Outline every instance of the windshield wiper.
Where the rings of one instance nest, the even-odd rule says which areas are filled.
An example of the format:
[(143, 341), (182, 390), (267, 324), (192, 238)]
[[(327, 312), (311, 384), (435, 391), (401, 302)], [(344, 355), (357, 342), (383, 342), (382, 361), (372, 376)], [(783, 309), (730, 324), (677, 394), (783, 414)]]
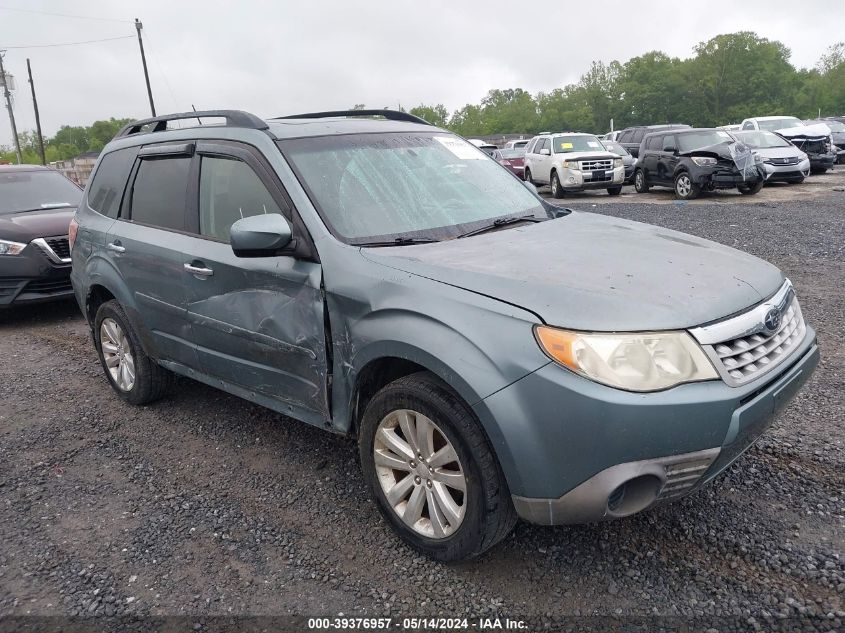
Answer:
[(401, 237), (401, 236), (392, 240), (361, 242), (356, 242), (352, 243), (353, 246), (374, 247), (381, 247), (400, 246), (417, 244), (438, 242), (439, 240), (431, 238), (417, 237)]
[(472, 236), (496, 229), (500, 227), (521, 222), (539, 222), (549, 218), (538, 218), (531, 214), (529, 215), (512, 217), (498, 218), (494, 220), (490, 223), (479, 228), (458, 235), (456, 239)]

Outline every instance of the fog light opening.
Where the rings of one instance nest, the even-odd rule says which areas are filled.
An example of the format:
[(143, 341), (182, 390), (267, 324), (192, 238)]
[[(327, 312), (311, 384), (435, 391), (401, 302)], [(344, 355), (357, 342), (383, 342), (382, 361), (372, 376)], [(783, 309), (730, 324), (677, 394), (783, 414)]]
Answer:
[(615, 516), (627, 516), (643, 510), (652, 504), (656, 499), (662, 486), (662, 480), (654, 475), (641, 475), (623, 483), (613, 490), (608, 497), (607, 503), (608, 511)]

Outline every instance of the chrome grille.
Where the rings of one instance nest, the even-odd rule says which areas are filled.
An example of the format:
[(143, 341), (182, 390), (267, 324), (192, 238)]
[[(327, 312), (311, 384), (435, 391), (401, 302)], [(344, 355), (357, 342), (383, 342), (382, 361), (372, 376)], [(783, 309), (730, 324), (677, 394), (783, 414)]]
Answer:
[(613, 159), (590, 159), (581, 161), (579, 163), (580, 170), (585, 171), (610, 170), (613, 165)]
[(800, 157), (788, 157), (786, 158), (773, 158), (764, 160), (764, 162), (773, 165), (798, 165), (801, 161)]
[(31, 242), (41, 249), (44, 253), (54, 264), (63, 265), (70, 264), (71, 260), (68, 236), (57, 236), (59, 237), (37, 238)]
[(800, 307), (790, 282), (787, 280), (776, 294), (769, 300), (735, 317), (710, 325), (692, 329), (690, 333), (697, 339), (726, 383), (732, 386), (740, 386), (758, 378), (776, 367), (793, 353), (805, 338), (807, 330)]
[(714, 460), (716, 455), (708, 455), (701, 458), (673, 463), (665, 465), (665, 471), (666, 481), (658, 496), (658, 501), (675, 499), (688, 493), (699, 481)]
[(723, 342), (714, 346), (714, 350), (729, 376), (738, 384), (742, 384), (754, 378), (762, 370), (771, 365), (776, 364), (791, 353), (804, 338), (806, 329), (797, 300), (793, 297), (792, 302), (783, 314), (781, 324), (778, 330), (770, 335), (759, 333)]

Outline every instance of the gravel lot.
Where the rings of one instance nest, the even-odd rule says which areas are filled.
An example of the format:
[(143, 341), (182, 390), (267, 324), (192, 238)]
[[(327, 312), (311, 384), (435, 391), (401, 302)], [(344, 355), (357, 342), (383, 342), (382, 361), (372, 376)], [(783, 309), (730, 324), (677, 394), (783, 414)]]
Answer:
[(199, 626), (207, 616), (232, 614), (530, 616), (537, 619), (579, 615), (721, 617), (702, 628), (772, 630), (771, 616), (790, 616), (793, 629), (837, 630), (845, 624), (845, 194), (845, 167), (835, 173), (809, 180), (799, 194), (774, 186), (751, 198), (718, 193), (689, 204), (676, 204), (670, 194), (576, 195), (562, 202), (572, 207), (662, 225), (743, 249), (781, 266), (796, 286), (806, 318), (818, 331), (823, 357), (821, 368), (760, 442), (711, 486), (678, 503), (622, 521), (587, 526), (544, 528), (521, 524), (506, 541), (480, 560), (456, 565), (436, 564), (413, 554), (396, 539), (366, 495), (353, 441), (324, 433), (189, 380), (180, 380), (173, 396), (152, 406), (135, 408), (113, 396), (101, 372), (83, 320), (72, 302), (17, 310), (0, 314), (0, 615), (186, 615)]

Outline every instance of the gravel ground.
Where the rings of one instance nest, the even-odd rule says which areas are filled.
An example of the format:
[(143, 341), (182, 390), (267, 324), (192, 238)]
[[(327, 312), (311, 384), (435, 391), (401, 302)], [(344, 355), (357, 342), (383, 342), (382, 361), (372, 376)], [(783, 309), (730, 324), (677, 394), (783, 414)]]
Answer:
[[(568, 206), (670, 227), (743, 249), (779, 265), (795, 283), (806, 318), (817, 330), (824, 355), (820, 369), (760, 442), (711, 486), (675, 504), (618, 522), (552, 529), (520, 524), (508, 539), (480, 560), (454, 565), (439, 564), (417, 556), (399, 542), (368, 499), (357, 462), (355, 441), (324, 433), (189, 380), (180, 380), (172, 398), (137, 409), (113, 396), (101, 372), (84, 323), (73, 303), (0, 312), (0, 616), (47, 615), (147, 616), (184, 615), (198, 628), (214, 615), (362, 615), (531, 616), (536, 627), (565, 615), (718, 617), (701, 630), (773, 630), (773, 617), (787, 616), (788, 630), (838, 630), (845, 622), (845, 289), (845, 193), (835, 191), (845, 180), (842, 168), (813, 193), (785, 200), (768, 189), (752, 199), (713, 195), (689, 205), (674, 204), (665, 195), (621, 197), (573, 196)], [(646, 619), (645, 630), (673, 621)], [(566, 620), (579, 629), (596, 620)], [(610, 630), (606, 620), (596, 630)]]

